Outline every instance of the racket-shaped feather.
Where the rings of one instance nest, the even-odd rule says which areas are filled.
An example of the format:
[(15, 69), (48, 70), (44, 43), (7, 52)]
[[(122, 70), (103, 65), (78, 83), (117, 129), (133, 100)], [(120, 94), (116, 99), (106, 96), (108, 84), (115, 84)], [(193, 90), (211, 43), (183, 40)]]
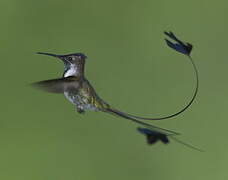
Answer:
[(180, 140), (175, 137), (177, 135), (171, 134), (166, 134), (160, 131), (156, 130), (154, 130), (146, 128), (138, 128), (137, 130), (141, 133), (145, 135), (147, 139), (147, 143), (151, 145), (152, 144), (154, 144), (160, 140), (162, 143), (167, 144), (169, 143), (169, 138), (171, 138), (177, 142), (189, 148), (202, 152), (204, 152), (203, 150), (190, 144), (184, 142)]
[(192, 50), (193, 46), (189, 43), (185, 43), (180, 40), (171, 32), (164, 32), (168, 37), (177, 42), (178, 43), (174, 43), (170, 41), (167, 39), (165, 39), (166, 42), (169, 47), (177, 51), (178, 52), (179, 52), (188, 56), (190, 56), (190, 54)]
[(146, 136), (147, 140), (147, 143), (150, 144), (154, 144), (159, 141), (159, 140), (165, 144), (168, 144), (169, 142), (169, 140), (166, 134), (162, 133), (158, 131), (152, 130), (145, 128), (138, 128), (138, 131)]

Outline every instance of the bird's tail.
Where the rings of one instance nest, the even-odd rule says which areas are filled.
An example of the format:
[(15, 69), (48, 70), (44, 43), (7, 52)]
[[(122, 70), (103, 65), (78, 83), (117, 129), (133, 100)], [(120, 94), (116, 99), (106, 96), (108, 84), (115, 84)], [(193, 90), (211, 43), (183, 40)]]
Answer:
[(116, 114), (127, 119), (130, 119), (135, 121), (140, 120), (160, 120), (169, 119), (174, 117), (182, 113), (189, 108), (192, 104), (196, 97), (198, 92), (199, 84), (198, 71), (196, 66), (193, 60), (190, 55), (192, 49), (192, 45), (189, 43), (185, 43), (181, 41), (171, 32), (166, 32), (164, 33), (172, 39), (172, 40), (177, 42), (178, 43), (174, 43), (166, 39), (165, 39), (168, 46), (176, 51), (181, 53), (187, 56), (191, 62), (192, 65), (194, 70), (196, 79), (196, 83), (195, 90), (191, 99), (190, 100), (183, 108), (176, 112), (172, 114), (161, 117), (156, 117), (152, 118), (148, 117), (143, 117), (137, 116), (119, 111), (119, 110), (110, 109), (109, 111), (114, 111), (115, 113)]
[(163, 133), (159, 131), (150, 129), (151, 128), (144, 128), (138, 127), (137, 129), (140, 133), (145, 135), (147, 139), (148, 144), (151, 145), (155, 143), (160, 140), (162, 143), (167, 144), (169, 143), (169, 138), (170, 138), (177, 142), (178, 143), (179, 143), (189, 148), (202, 152), (204, 152), (205, 151), (201, 149), (188, 143), (187, 143), (176, 138), (176, 135), (172, 134), (173, 135), (169, 135), (165, 133)]
[(191, 149), (201, 152), (206, 152), (204, 150), (190, 144), (185, 142), (178, 139), (174, 136), (168, 136), (178, 143), (183, 145)]
[(120, 111), (113, 108), (105, 108), (107, 109), (103, 110), (104, 112), (109, 113), (113, 115), (117, 115), (116, 116), (124, 118), (132, 121), (138, 124), (140, 124), (146, 127), (147, 127), (157, 130), (164, 132), (169, 135), (180, 135), (180, 133), (170, 130), (166, 129), (156, 126), (143, 122), (135, 118), (133, 117), (135, 116), (129, 116), (129, 115), (125, 113)]

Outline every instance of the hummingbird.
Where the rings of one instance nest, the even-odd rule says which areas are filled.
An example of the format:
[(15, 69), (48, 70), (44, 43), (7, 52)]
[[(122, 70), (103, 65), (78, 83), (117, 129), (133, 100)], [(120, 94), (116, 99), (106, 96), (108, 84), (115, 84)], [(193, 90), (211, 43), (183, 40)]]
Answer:
[(195, 71), (196, 79), (196, 87), (193, 95), (191, 99), (186, 106), (179, 111), (170, 115), (162, 117), (157, 118), (153, 118), (141, 117), (129, 114), (121, 111), (113, 107), (108, 103), (103, 100), (96, 92), (92, 85), (87, 79), (84, 72), (87, 56), (82, 53), (77, 53), (61, 55), (50, 53), (38, 52), (38, 54), (50, 56), (58, 59), (63, 62), (64, 66), (63, 74), (61, 78), (46, 80), (34, 83), (33, 82), (33, 86), (45, 91), (52, 93), (56, 93), (63, 94), (71, 103), (75, 105), (76, 111), (81, 114), (83, 114), (88, 110), (105, 112), (114, 115), (130, 120), (147, 127), (165, 132), (169, 134), (179, 134), (177, 132), (162, 128), (146, 123), (140, 120), (160, 120), (172, 118), (180, 114), (186, 110), (193, 102), (196, 97), (198, 90), (198, 73), (195, 65), (190, 55), (192, 49), (192, 45), (189, 43), (185, 43), (176, 38), (176, 36), (171, 32), (166, 32), (164, 33), (173, 40), (177, 42), (177, 44), (175, 44), (170, 41), (165, 39), (168, 46), (177, 51), (181, 53), (190, 57), (191, 62)]

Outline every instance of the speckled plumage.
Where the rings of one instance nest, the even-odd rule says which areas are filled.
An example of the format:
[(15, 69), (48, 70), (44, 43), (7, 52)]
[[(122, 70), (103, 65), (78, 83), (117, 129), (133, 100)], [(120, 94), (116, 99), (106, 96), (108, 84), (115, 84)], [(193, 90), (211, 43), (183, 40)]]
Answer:
[(64, 94), (67, 99), (76, 106), (77, 111), (80, 113), (85, 112), (83, 111), (88, 110), (97, 111), (102, 110), (109, 107), (109, 105), (100, 98), (99, 97), (96, 93), (93, 88), (88, 81), (89, 80), (85, 80), (79, 84), (81, 84), (81, 85), (77, 90), (73, 91), (64, 91)]

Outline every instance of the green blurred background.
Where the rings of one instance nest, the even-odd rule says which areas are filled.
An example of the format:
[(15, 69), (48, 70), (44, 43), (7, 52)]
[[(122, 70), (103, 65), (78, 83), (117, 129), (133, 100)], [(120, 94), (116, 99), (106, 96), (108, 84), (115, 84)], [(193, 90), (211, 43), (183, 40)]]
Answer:
[[(160, 1), (144, 0), (140, 1), (132, 0), (39, 0), (1, 0), (0, 5), (1, 26), (0, 31), (1, 83), (0, 160), (0, 179), (5, 180), (134, 180), (166, 179), (173, 180), (223, 180), (228, 178), (227, 167), (228, 162), (227, 121), (227, 108), (228, 104), (226, 79), (228, 63), (226, 50), (228, 23), (227, 1), (186, 0)], [(148, 147), (143, 136), (136, 132), (137, 125), (129, 121), (102, 113), (88, 112), (84, 115), (76, 113), (73, 105), (66, 100), (63, 95), (48, 94), (33, 89), (29, 86), (30, 82), (60, 77), (64, 68), (62, 63), (53, 58), (34, 54), (38, 51), (62, 54), (78, 52), (84, 52), (88, 57), (86, 67), (86, 74), (100, 96), (116, 107), (128, 112), (140, 115), (162, 116), (175, 112), (186, 104), (193, 92), (195, 81), (190, 63), (186, 57), (169, 49), (164, 42), (163, 30), (172, 30), (181, 39), (192, 43), (194, 47), (192, 55), (196, 62), (200, 75), (200, 90), (197, 99), (191, 108), (183, 114), (174, 119), (157, 122), (150, 122), (159, 126), (177, 131), (182, 133), (181, 139), (205, 150), (205, 154), (187, 148), (173, 141), (168, 145), (158, 144)]]

